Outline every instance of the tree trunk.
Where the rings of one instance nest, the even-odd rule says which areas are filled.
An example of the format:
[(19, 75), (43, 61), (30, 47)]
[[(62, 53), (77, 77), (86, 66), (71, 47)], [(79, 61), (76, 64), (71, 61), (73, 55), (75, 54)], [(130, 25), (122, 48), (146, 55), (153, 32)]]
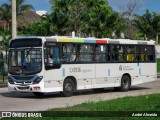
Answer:
[(8, 50), (6, 46), (6, 52), (5, 50), (6, 54), (6, 63), (8, 63), (8, 56), (7, 52)]
[(146, 34), (144, 34), (144, 40), (146, 40)]
[(94, 31), (92, 29), (91, 32), (91, 37), (95, 37)]
[(158, 31), (156, 34), (156, 42), (158, 45)]

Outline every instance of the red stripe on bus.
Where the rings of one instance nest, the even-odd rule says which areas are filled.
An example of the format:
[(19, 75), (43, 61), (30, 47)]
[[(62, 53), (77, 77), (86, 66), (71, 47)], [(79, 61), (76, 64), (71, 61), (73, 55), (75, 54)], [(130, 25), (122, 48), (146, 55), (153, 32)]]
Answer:
[(108, 40), (96, 40), (96, 43), (108, 43)]

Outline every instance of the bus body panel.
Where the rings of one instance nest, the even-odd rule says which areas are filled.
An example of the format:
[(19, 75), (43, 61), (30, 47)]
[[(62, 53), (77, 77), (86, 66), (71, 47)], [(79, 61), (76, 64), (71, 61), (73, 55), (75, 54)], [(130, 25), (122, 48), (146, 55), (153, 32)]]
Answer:
[[(115, 63), (111, 65), (109, 64), (95, 64), (97, 65), (91, 64), (85, 64), (87, 65), (81, 64), (74, 64), (70, 65), (64, 64), (59, 71), (62, 71), (60, 72), (54, 72), (58, 70), (51, 70), (49, 71), (50, 77), (49, 77), (46, 79), (50, 78), (49, 81), (44, 80), (46, 81), (44, 82), (48, 84), (48, 86), (45, 86), (46, 93), (50, 87), (50, 92), (57, 91), (63, 91), (63, 85), (64, 79), (71, 76), (75, 77), (75, 78), (77, 82), (77, 90), (86, 89), (96, 88), (115, 87), (120, 87), (121, 85), (121, 79), (123, 75), (127, 73), (127, 74), (131, 75), (131, 84), (134, 85), (140, 84), (142, 83), (154, 81), (156, 77), (154, 69), (156, 68), (154, 63), (144, 63), (137, 65), (139, 63), (125, 63), (119, 64)], [(150, 68), (154, 70), (148, 75), (147, 76), (148, 72), (146, 75), (141, 73), (141, 69), (140, 65), (141, 66), (146, 69)], [(48, 74), (48, 70), (45, 75), (45, 76)], [(56, 74), (56, 79), (54, 79), (54, 77)], [(122, 66), (122, 68), (119, 67)], [(145, 72), (146, 71), (142, 72), (145, 73)], [(53, 84), (54, 82), (55, 84), (55, 85)], [(56, 87), (58, 86), (59, 88)]]
[(45, 79), (44, 80), (44, 84), (45, 92), (61, 91), (64, 90), (62, 88), (63, 84), (62, 77), (62, 73), (61, 69), (53, 69), (49, 70), (46, 70), (44, 73)]
[(64, 79), (65, 81), (65, 78), (69, 76), (73, 76), (76, 79), (77, 83), (77, 89), (87, 89), (92, 88), (92, 79), (95, 79), (95, 64), (74, 64), (70, 65), (68, 64), (64, 64), (62, 67), (64, 74), (63, 72)]

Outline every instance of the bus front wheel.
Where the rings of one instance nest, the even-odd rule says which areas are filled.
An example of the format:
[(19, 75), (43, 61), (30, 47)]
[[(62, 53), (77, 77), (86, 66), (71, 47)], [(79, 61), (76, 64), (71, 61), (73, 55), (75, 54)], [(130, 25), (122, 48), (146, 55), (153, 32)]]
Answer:
[(73, 95), (74, 89), (74, 84), (71, 78), (67, 78), (64, 82), (63, 87), (63, 94), (65, 97), (69, 97)]

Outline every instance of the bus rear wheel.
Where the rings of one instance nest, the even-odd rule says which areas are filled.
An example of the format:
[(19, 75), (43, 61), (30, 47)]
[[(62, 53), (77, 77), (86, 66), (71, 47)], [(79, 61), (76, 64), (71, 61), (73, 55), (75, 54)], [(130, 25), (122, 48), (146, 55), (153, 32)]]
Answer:
[(130, 77), (126, 75), (124, 75), (121, 80), (121, 84), (120, 91), (124, 92), (129, 90), (130, 89), (131, 81)]
[(63, 86), (63, 94), (65, 97), (69, 97), (73, 95), (74, 89), (74, 84), (71, 78), (68, 78), (64, 81)]

